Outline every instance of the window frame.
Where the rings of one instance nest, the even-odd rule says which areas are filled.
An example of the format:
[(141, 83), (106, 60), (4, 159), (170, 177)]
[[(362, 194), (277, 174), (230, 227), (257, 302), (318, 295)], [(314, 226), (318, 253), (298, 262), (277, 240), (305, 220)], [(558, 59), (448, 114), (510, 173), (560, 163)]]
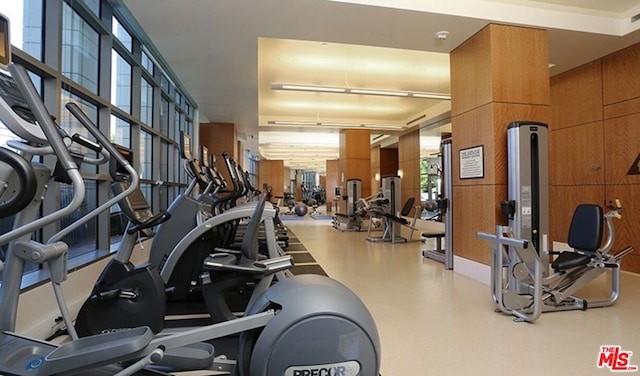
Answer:
[[(151, 141), (151, 174), (141, 180), (146, 193), (151, 195), (152, 210), (157, 212), (160, 208), (160, 194), (166, 195), (164, 207), (170, 194), (185, 190), (186, 184), (181, 164), (176, 162), (173, 155), (164, 155), (161, 145), (166, 145), (169, 154), (178, 149), (178, 142), (174, 136), (184, 129), (193, 137), (197, 130), (198, 106), (141, 27), (120, 0), (99, 0), (99, 14), (94, 13), (95, 2), (87, 5), (84, 1), (64, 0), (41, 0), (42, 7), (47, 7), (43, 15), (42, 44), (47, 46), (41, 57), (33, 56), (13, 45), (13, 61), (18, 62), (40, 77), (41, 94), (46, 105), (59, 120), (66, 115), (61, 107), (63, 90), (96, 106), (97, 124), (102, 133), (110, 136), (111, 120), (112, 116), (130, 124), (130, 144), (134, 152), (134, 166), (141, 166), (140, 143), (143, 134), (149, 134)], [(98, 34), (98, 75), (95, 87), (86, 87), (81, 83), (62, 73), (63, 49), (63, 9), (70, 7), (73, 17), (78, 17)], [(129, 111), (116, 106), (111, 100), (112, 53), (116, 52), (131, 67), (130, 103)], [(95, 249), (81, 256), (70, 259), (70, 266), (75, 267), (92, 262), (115, 251), (117, 243), (112, 244), (110, 230), (96, 230)], [(81, 170), (82, 178), (94, 185), (97, 206), (111, 198), (108, 165), (102, 165), (92, 170)], [(143, 78), (151, 87), (151, 119), (141, 120), (141, 92)], [(44, 214), (60, 209), (60, 201), (58, 197), (59, 187), (48, 190), (42, 208)], [(111, 33), (114, 19), (118, 20), (121, 26), (131, 37), (131, 49)], [(168, 127), (165, 133), (160, 131), (160, 112), (161, 96), (168, 100)], [(110, 229), (110, 214), (109, 209), (95, 218), (97, 229)], [(60, 230), (60, 222), (49, 225), (39, 231), (39, 238), (48, 239)], [(163, 167), (169, 171), (160, 173), (160, 157), (167, 159)], [(159, 182), (161, 175), (166, 176), (161, 187)], [(54, 157), (46, 157), (44, 162), (53, 161)], [(74, 254), (72, 246), (70, 254)], [(145, 62), (143, 67), (143, 53)]]

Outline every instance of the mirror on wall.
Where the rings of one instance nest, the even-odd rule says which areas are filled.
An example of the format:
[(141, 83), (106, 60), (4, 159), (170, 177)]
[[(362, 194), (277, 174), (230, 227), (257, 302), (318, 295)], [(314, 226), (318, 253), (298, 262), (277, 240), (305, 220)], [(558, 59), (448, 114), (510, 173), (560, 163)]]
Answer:
[(442, 164), (440, 152), (440, 143), (443, 138), (447, 138), (451, 136), (451, 124), (448, 119), (444, 124), (420, 128), (420, 182), (421, 202), (431, 201), (439, 198), (442, 190)]

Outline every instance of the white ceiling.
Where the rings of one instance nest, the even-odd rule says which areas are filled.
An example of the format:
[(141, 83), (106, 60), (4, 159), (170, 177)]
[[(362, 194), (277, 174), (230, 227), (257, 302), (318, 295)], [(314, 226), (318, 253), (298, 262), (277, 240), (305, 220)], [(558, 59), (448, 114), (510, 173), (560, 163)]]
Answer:
[[(267, 124), (275, 120), (400, 125), (407, 128), (425, 124), (450, 110), (449, 101), (342, 94), (299, 93), (271, 90), (271, 83), (286, 83), (449, 93), (448, 53), (489, 23), (497, 22), (546, 28), (549, 32), (551, 75), (557, 74), (640, 41), (640, 34), (630, 18), (640, 12), (640, 0), (459, 0), (437, 1), (393, 0), (184, 0), (123, 0), (197, 102), (203, 122), (230, 122), (236, 124), (241, 138), (251, 150), (271, 159), (283, 159), (294, 168), (323, 170), (325, 159), (337, 159), (338, 130), (327, 126), (285, 128)], [(446, 40), (435, 39), (435, 32), (447, 30), (451, 33)], [(394, 136), (385, 138), (386, 145), (393, 142)], [(433, 127), (430, 131), (437, 135), (440, 129)], [(375, 135), (394, 132), (371, 131)], [(423, 115), (420, 121), (406, 124)]]

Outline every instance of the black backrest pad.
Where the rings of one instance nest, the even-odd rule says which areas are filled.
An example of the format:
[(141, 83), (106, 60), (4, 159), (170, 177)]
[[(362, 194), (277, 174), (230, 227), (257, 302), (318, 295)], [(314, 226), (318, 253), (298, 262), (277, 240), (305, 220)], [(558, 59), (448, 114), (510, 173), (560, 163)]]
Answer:
[(602, 240), (603, 230), (603, 212), (600, 206), (592, 204), (581, 204), (575, 209), (568, 235), (568, 243), (570, 247), (580, 250), (590, 252), (595, 252), (600, 246)]
[(401, 216), (408, 216), (410, 212), (413, 207), (415, 200), (415, 198), (411, 197), (410, 197), (405, 204), (401, 212)]

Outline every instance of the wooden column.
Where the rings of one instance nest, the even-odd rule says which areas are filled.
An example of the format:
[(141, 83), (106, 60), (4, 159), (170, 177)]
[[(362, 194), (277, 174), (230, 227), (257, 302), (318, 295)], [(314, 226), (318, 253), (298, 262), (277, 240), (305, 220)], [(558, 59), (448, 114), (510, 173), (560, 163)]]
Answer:
[[(264, 183), (272, 187), (272, 191), (273, 201), (276, 202), (275, 196), (283, 196), (284, 192), (285, 173), (284, 160), (261, 160), (259, 164), (258, 183), (261, 191)], [(285, 203), (281, 202), (281, 206)]]
[(215, 154), (218, 160), (216, 166), (221, 173), (222, 173), (228, 184), (231, 184), (230, 176), (226, 167), (222, 159), (222, 153), (225, 152), (237, 161), (237, 151), (236, 132), (235, 125), (231, 123), (201, 123), (199, 127), (199, 144), (205, 146), (209, 149), (209, 153)]
[[(381, 187), (381, 178), (391, 176), (396, 176), (399, 168), (399, 164), (398, 159), (399, 157), (397, 148), (382, 148), (379, 146), (371, 148), (371, 195), (376, 194)], [(376, 181), (376, 174), (378, 174), (378, 178)]]
[[(412, 132), (401, 136), (398, 143), (398, 168), (402, 174), (401, 189), (401, 201), (399, 204), (401, 209), (409, 198), (413, 197), (417, 205), (420, 201), (420, 133), (418, 129)], [(414, 213), (413, 208), (409, 215), (413, 217)]]
[(338, 209), (333, 207), (336, 202), (336, 197), (335, 192), (336, 188), (342, 186), (340, 173), (340, 160), (326, 160), (326, 178), (325, 183), (327, 207), (327, 212)]
[(346, 129), (341, 131), (340, 136), (340, 166), (341, 174), (344, 179), (341, 184), (346, 190), (346, 182), (350, 179), (360, 179), (362, 182), (362, 197), (367, 197), (371, 195), (371, 165), (370, 142), (370, 131), (358, 129)]
[[(507, 152), (506, 137), (507, 125), (513, 121), (524, 120), (539, 121), (550, 124), (549, 62), (547, 34), (545, 30), (490, 24), (451, 52), (450, 61), (452, 97), (453, 200), (454, 250), (455, 255), (489, 265), (489, 249), (487, 244), (476, 237), (478, 231), (495, 232), (495, 224), (506, 223), (506, 219), (500, 212), (499, 203), (507, 198)], [(477, 146), (483, 146), (484, 174), (482, 178), (460, 179), (459, 150)]]

